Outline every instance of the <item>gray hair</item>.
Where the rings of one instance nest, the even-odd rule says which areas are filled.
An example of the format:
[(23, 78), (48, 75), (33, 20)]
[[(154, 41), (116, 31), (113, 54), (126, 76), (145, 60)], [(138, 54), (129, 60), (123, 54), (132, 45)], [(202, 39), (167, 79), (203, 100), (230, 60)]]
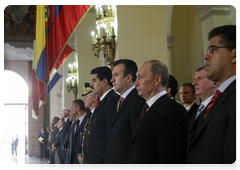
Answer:
[(70, 111), (70, 109), (68, 108), (64, 108), (65, 112), (65, 113), (69, 115)]
[[(93, 98), (94, 96), (96, 95), (92, 92), (90, 93)], [(99, 101), (100, 98), (101, 97), (97, 95)]]
[(169, 75), (168, 71), (167, 66), (160, 61), (158, 60), (150, 60), (143, 63), (151, 63), (152, 65), (150, 69), (150, 73), (153, 77), (159, 74), (162, 76), (162, 84), (161, 82), (162, 87), (166, 88), (168, 84), (169, 80)]

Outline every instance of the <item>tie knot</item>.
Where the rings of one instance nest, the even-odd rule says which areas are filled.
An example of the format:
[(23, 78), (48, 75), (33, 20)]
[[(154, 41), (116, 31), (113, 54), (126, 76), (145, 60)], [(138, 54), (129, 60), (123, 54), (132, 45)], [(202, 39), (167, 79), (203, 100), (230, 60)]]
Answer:
[(121, 101), (122, 102), (124, 98), (122, 97), (120, 97), (119, 102), (121, 105)]
[(221, 93), (218, 89), (215, 94), (216, 97), (218, 98), (220, 95)]
[(146, 103), (143, 108), (143, 110), (145, 110), (146, 111), (149, 107), (147, 103)]
[(198, 109), (200, 111), (205, 107), (203, 106), (205, 105), (201, 104)]
[(78, 118), (77, 120), (77, 124), (79, 124), (80, 120)]

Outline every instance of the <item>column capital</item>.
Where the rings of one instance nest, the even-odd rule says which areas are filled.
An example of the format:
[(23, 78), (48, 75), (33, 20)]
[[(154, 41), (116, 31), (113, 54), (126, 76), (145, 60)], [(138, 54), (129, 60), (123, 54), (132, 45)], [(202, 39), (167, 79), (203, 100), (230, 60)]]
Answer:
[(195, 9), (196, 9), (200, 16), (200, 18), (201, 22), (205, 21), (205, 20), (214, 15), (229, 15), (231, 10), (230, 11), (230, 6), (228, 5), (196, 5)]

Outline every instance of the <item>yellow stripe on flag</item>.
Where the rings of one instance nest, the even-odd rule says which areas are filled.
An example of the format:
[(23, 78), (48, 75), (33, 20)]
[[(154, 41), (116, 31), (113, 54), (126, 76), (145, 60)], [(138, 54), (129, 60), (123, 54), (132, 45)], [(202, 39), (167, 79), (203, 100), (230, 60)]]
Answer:
[(36, 41), (35, 47), (35, 71), (36, 71), (38, 63), (38, 62), (43, 51), (45, 47), (46, 43), (45, 26), (45, 5), (37, 5), (36, 23), (36, 33), (35, 37)]

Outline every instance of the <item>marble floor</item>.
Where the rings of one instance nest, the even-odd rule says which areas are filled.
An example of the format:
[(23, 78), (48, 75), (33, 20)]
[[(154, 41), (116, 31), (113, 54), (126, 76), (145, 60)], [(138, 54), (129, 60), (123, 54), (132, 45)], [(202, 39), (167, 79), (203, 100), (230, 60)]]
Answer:
[[(12, 156), (11, 151), (9, 148), (3, 148), (1, 149), (5, 149), (4, 156), (1, 156), (0, 163), (1, 161), (1, 167), (0, 169), (47, 169), (49, 158), (30, 157), (27, 155), (25, 155), (25, 153), (19, 149), (18, 155), (16, 156)], [(2, 153), (1, 155), (3, 155)]]
[(30, 157), (27, 155), (23, 156), (25, 157), (19, 156), (5, 157), (4, 165), (3, 169), (47, 169), (47, 163), (49, 159), (45, 158), (34, 157)]

